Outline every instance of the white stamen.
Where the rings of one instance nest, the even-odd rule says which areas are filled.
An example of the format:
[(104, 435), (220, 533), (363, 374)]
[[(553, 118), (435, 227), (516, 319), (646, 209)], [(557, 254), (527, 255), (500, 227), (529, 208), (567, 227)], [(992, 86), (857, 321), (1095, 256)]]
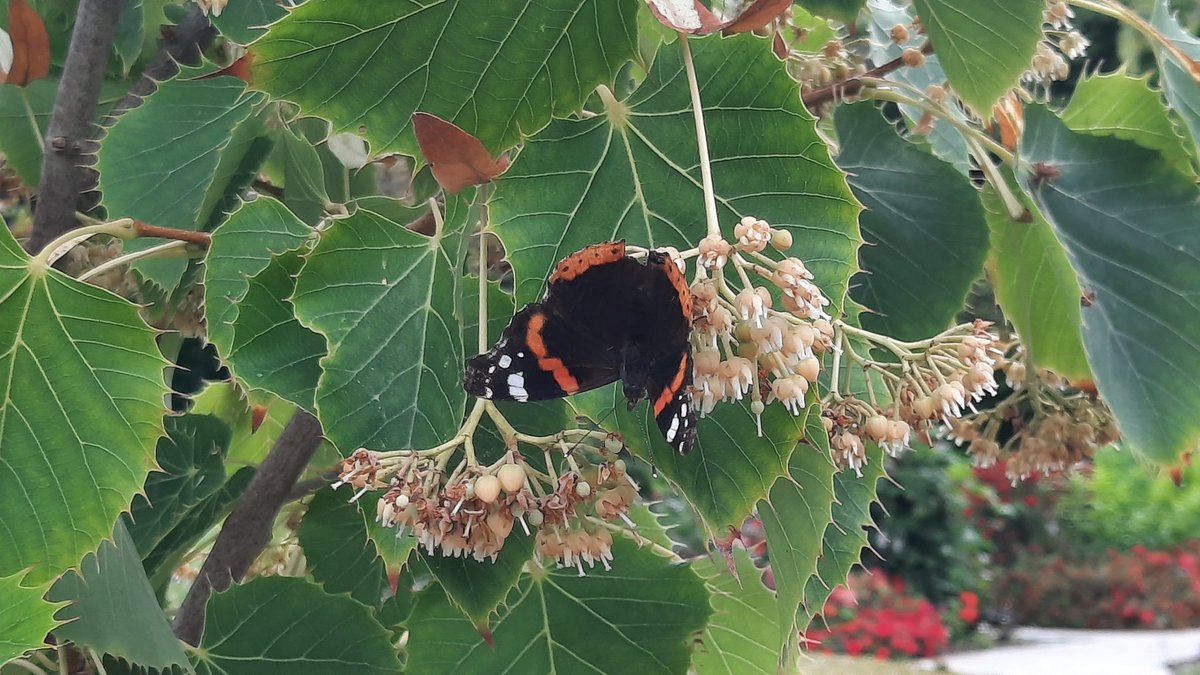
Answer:
[(353, 503), (359, 499), (371, 489), (370, 485), (366, 485), (353, 496), (348, 502)]

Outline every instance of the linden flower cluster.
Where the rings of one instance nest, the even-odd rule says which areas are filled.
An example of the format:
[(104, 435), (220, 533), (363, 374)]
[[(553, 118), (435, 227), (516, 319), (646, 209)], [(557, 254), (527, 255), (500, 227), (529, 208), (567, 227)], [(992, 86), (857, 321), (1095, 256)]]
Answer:
[(1097, 450), (1117, 440), (1120, 435), (1110, 411), (1089, 392), (1076, 387), (1048, 371), (1027, 368), (1022, 348), (1015, 346), (1010, 358), (997, 363), (1012, 393), (987, 410), (975, 412), (954, 422), (946, 436), (958, 446), (966, 445), (976, 467), (990, 467), (1003, 458), (1008, 478), (1015, 483), (1036, 473), (1047, 474), (1068, 469), (1080, 461), (1092, 458)]
[(1041, 83), (1048, 84), (1053, 81), (1068, 79), (1070, 70), (1067, 60), (1082, 57), (1090, 44), (1089, 40), (1072, 27), (1071, 20), (1076, 15), (1065, 0), (1051, 0), (1044, 11), (1045, 39), (1038, 46), (1029, 68), (1022, 76), (1022, 82)]
[[(826, 309), (830, 303), (801, 259), (790, 257), (777, 261), (763, 254), (767, 247), (786, 251), (793, 241), (789, 231), (771, 228), (765, 221), (747, 215), (735, 227), (732, 243), (715, 234), (707, 237), (699, 243), (696, 279), (692, 285), (693, 307), (694, 396), (700, 416), (709, 415), (718, 401), (750, 399), (753, 411), (760, 416), (766, 403), (778, 401), (797, 416), (805, 408), (805, 396), (822, 371), (818, 356), (828, 348), (834, 330)], [(740, 291), (727, 281), (723, 270), (730, 262), (740, 278)], [(764, 283), (756, 287), (750, 279), (752, 273)]]
[[(574, 451), (560, 441), (562, 473), (556, 472), (550, 450), (545, 451), (546, 472), (529, 464), (514, 448), (489, 467), (464, 461), (449, 476), (444, 476), (445, 461), (453, 452), (453, 446), (439, 455), (423, 455), (418, 452), (374, 452), (361, 448), (341, 463), (336, 489), (346, 484), (358, 489), (351, 502), (374, 490), (384, 490), (376, 505), (376, 520), (386, 527), (395, 527), (397, 537), (410, 533), (428, 554), (495, 561), (515, 527), (528, 536), (536, 532), (537, 551), (560, 567), (575, 567), (581, 576), (597, 562), (610, 569), (612, 537), (605, 522), (621, 520), (631, 529), (635, 526), (626, 513), (639, 492), (622, 459), (610, 458), (623, 447), (619, 439), (609, 434), (599, 447), (578, 445)], [(595, 449), (599, 459), (594, 463), (581, 462), (583, 448)]]
[[(790, 234), (754, 217), (745, 217), (735, 225), (731, 242), (712, 234), (699, 243), (693, 294), (694, 401), (701, 417), (710, 413), (719, 402), (747, 400), (760, 421), (766, 405), (777, 402), (796, 416), (818, 399), (834, 462), (861, 475), (868, 443), (876, 444), (894, 457), (907, 447), (913, 435), (928, 439), (936, 426), (948, 428), (960, 417), (977, 411), (975, 404), (998, 391), (994, 368), (1001, 353), (986, 321), (958, 325), (925, 341), (901, 342), (831, 318), (827, 311), (830, 303), (803, 262), (791, 256), (778, 261), (765, 255), (768, 246), (784, 252), (792, 244)], [(828, 378), (820, 381), (823, 395), (815, 396), (814, 388), (828, 367)], [(891, 356), (877, 360), (872, 355), (883, 350)]]

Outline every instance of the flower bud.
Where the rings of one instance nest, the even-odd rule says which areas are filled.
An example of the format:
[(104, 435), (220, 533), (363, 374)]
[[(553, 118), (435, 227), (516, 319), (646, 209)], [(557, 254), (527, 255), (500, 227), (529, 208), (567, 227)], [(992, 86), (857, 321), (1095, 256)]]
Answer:
[(499, 495), (501, 487), (501, 482), (496, 476), (489, 474), (485, 474), (477, 479), (474, 483), (474, 491), (475, 497), (486, 503), (491, 503), (495, 501)]
[(506, 492), (512, 494), (521, 490), (524, 485), (526, 478), (526, 472), (523, 466), (519, 464), (506, 464), (501, 466), (497, 474), (500, 483)]

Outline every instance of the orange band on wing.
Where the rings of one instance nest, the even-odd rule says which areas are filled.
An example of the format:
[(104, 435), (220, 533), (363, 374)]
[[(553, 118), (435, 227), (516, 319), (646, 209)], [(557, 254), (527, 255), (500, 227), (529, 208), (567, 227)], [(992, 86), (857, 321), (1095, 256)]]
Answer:
[(688, 357), (685, 353), (681, 360), (679, 368), (670, 386), (662, 392), (658, 398), (654, 403), (653, 409), (656, 416), (667, 406), (682, 387), (688, 364)]
[(578, 251), (559, 262), (549, 280), (550, 283), (572, 280), (591, 267), (620, 260), (625, 257), (625, 245), (623, 240), (615, 242), (610, 242), (592, 245)]
[(579, 390), (579, 384), (565, 366), (561, 359), (548, 357), (548, 352), (541, 332), (547, 319), (543, 313), (535, 313), (530, 318), (527, 328), (526, 343), (537, 360), (538, 367), (551, 373), (559, 387), (569, 395)]

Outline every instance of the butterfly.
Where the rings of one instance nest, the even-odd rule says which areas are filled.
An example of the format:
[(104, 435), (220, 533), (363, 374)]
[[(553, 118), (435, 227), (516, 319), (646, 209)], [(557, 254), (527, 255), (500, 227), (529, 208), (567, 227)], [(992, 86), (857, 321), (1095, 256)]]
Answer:
[(666, 252), (650, 250), (644, 264), (626, 254), (624, 240), (591, 245), (561, 260), (550, 277), (542, 302), (528, 304), (516, 313), (491, 351), (467, 359), (463, 388), (473, 396), (495, 400), (534, 401), (560, 398), (601, 387), (620, 379), (630, 411), (643, 399), (648, 399), (663, 437), (679, 453), (688, 453), (696, 440), (696, 420), (692, 399), (691, 292), (682, 272)]

